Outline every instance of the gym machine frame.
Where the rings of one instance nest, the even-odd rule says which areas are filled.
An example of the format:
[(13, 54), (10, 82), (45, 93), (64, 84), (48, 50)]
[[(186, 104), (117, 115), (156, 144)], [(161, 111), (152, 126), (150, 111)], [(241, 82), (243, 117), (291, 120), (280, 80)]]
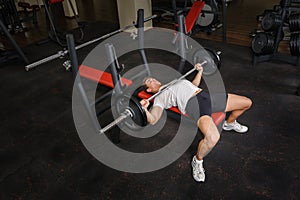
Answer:
[[(96, 116), (93, 113), (91, 108), (96, 105), (111, 97), (113, 93), (119, 96), (121, 96), (126, 88), (126, 85), (122, 85), (121, 77), (118, 71), (120, 67), (115, 53), (115, 50), (112, 44), (105, 44), (106, 54), (109, 60), (110, 66), (110, 70), (111, 72), (114, 89), (104, 94), (100, 97), (95, 100), (94, 102), (90, 103), (87, 96), (81, 81), (78, 62), (73, 34), (69, 34), (65, 37), (67, 38), (68, 49), (70, 57), (70, 62), (72, 69), (73, 75), (75, 80), (75, 84), (84, 103), (84, 106), (86, 109), (92, 124), (95, 130), (99, 131), (101, 127), (98, 122), (97, 117), (105, 112), (111, 108), (110, 104), (105, 106), (102, 106), (100, 110), (97, 111)], [(137, 13), (137, 23), (138, 33), (139, 51), (140, 55), (146, 69), (140, 73), (136, 74), (132, 79), (139, 78), (139, 76), (150, 76), (150, 72), (149, 68), (148, 63), (144, 49), (144, 9), (139, 9)], [(120, 142), (120, 129), (117, 127), (113, 129), (112, 136), (112, 141), (116, 143)], [(75, 77), (80, 76), (77, 78)]]

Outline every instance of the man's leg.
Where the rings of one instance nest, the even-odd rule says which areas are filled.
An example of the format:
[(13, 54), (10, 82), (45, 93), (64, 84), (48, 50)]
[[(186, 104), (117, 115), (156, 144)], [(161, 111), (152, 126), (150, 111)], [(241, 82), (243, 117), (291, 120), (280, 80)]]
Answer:
[(219, 141), (220, 135), (216, 126), (213, 121), (211, 117), (207, 115), (200, 117), (197, 123), (199, 128), (205, 137), (199, 142), (196, 156), (194, 156), (192, 161), (193, 175), (194, 179), (198, 182), (202, 181), (203, 183), (205, 179), (205, 172), (203, 166), (203, 159), (212, 149), (217, 143)]
[(212, 149), (217, 143), (219, 141), (220, 135), (216, 126), (213, 121), (211, 117), (205, 115), (200, 118), (197, 123), (198, 123), (198, 126), (202, 133), (203, 133), (204, 137), (199, 143), (196, 157), (197, 157), (198, 160), (202, 160)]
[(248, 127), (240, 124), (235, 120), (241, 115), (252, 106), (252, 101), (248, 98), (246, 97), (233, 94), (228, 94), (228, 98), (226, 107), (225, 112), (230, 112), (231, 110), (231, 113), (227, 120), (227, 121), (224, 122), (223, 126), (223, 130), (228, 130), (226, 131), (233, 130), (240, 133), (244, 133), (248, 131)]
[(233, 122), (241, 115), (247, 110), (251, 107), (252, 103), (251, 99), (248, 98), (243, 96), (232, 94), (228, 94), (228, 98), (226, 107), (225, 112), (230, 112), (231, 110), (231, 113), (227, 120), (228, 123), (232, 123)]

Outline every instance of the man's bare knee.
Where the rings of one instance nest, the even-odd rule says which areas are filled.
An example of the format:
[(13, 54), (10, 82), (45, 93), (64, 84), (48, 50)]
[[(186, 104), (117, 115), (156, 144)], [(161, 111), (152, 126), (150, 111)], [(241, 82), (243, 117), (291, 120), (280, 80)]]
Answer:
[(246, 109), (249, 109), (252, 105), (252, 100), (251, 99), (246, 97)]
[(215, 146), (219, 140), (220, 139), (220, 135), (218, 130), (216, 126), (213, 122), (212, 118), (209, 116), (202, 116), (198, 121), (198, 125), (200, 129), (204, 136), (204, 139), (207, 145), (211, 148)]
[(208, 148), (213, 148), (218, 142), (220, 138), (220, 135), (218, 131), (211, 131), (210, 133), (209, 131), (205, 137), (206, 141), (207, 139), (207, 145), (210, 147)]
[(199, 128), (204, 135), (207, 133), (210, 128), (211, 124), (212, 121), (210, 116), (205, 116), (207, 115), (200, 117), (197, 123)]

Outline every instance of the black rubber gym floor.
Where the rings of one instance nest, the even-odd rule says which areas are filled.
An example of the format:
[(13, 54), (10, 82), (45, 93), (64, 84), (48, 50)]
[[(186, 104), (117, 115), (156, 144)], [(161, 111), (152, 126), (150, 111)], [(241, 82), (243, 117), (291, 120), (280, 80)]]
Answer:
[[(80, 140), (75, 128), (72, 116), (72, 90), (73, 82), (72, 73), (65, 71), (61, 64), (64, 60), (54, 60), (29, 72), (25, 71), (23, 65), (17, 62), (12, 62), (0, 68), (1, 73), (0, 86), (2, 93), (1, 97), (0, 164), (0, 199), (145, 199), (300, 199), (300, 156), (299, 152), (300, 132), (300, 97), (295, 95), (297, 88), (300, 84), (300, 69), (289, 64), (270, 62), (251, 65), (252, 57), (250, 48), (199, 40), (202, 45), (222, 51), (222, 65), (221, 72), (227, 91), (244, 95), (250, 97), (253, 101), (253, 107), (239, 119), (250, 127), (249, 133), (243, 135), (232, 132), (222, 132), (221, 139), (219, 143), (205, 159), (204, 165), (206, 172), (206, 183), (197, 183), (192, 179), (190, 162), (196, 150), (198, 142), (202, 136), (198, 134), (191, 146), (177, 161), (166, 167), (154, 172), (137, 174), (121, 172), (106, 166), (93, 157), (86, 149)], [(40, 46), (32, 45), (23, 49), (31, 61), (37, 60), (56, 52), (62, 48), (52, 43), (48, 43)], [(103, 34), (116, 29), (116, 26), (101, 23), (89, 26), (87, 38)], [(176, 130), (178, 123), (177, 119), (169, 118), (167, 123), (168, 129), (165, 136), (172, 135)], [(121, 136), (121, 144), (128, 148), (137, 145), (138, 140), (131, 141)], [(81, 61), (93, 47), (92, 46), (79, 51), (79, 58)]]

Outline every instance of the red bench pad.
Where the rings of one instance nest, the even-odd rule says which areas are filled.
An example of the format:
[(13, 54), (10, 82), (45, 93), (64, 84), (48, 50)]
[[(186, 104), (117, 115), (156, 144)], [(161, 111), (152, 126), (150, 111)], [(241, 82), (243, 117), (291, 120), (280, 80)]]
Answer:
[(65, 0), (49, 0), (49, 3), (52, 4), (63, 2)]
[[(102, 85), (108, 86), (109, 87), (114, 88), (113, 79), (112, 81), (112, 76), (110, 73), (102, 71), (98, 69), (92, 68), (84, 65), (80, 65), (79, 68), (79, 70), (80, 76), (85, 78), (96, 82)], [(129, 85), (133, 84), (132, 83), (132, 81), (128, 79), (124, 78), (121, 78), (121, 80), (122, 84)]]
[(205, 4), (205, 2), (203, 1), (195, 1), (192, 6), (189, 12), (186, 17), (186, 33), (190, 33), (190, 32), (192, 29), (198, 18), (198, 17), (202, 10)]

